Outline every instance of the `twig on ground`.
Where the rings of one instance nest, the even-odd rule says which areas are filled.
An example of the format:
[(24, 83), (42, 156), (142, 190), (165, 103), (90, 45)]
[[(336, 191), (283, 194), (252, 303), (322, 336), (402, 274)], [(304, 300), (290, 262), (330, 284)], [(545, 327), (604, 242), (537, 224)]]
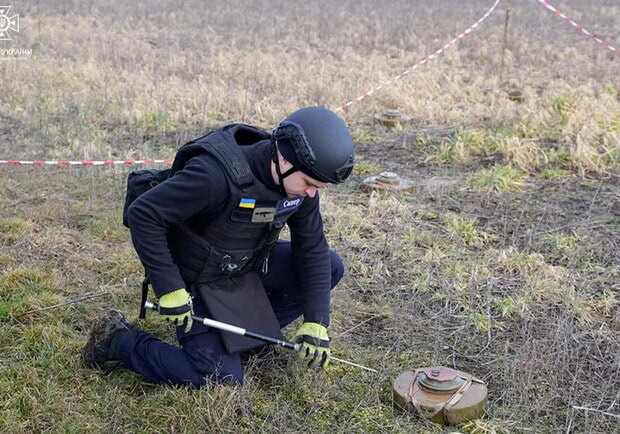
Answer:
[(579, 406), (572, 406), (573, 409), (579, 410), (590, 411), (600, 413), (607, 416), (618, 418), (620, 418), (620, 414), (615, 414), (607, 412), (602, 410), (590, 408)]
[(617, 402), (620, 397), (620, 391), (619, 391), (614, 400), (607, 409), (607, 411), (609, 411), (615, 406)]
[(364, 324), (369, 322), (376, 318), (383, 316), (383, 314), (379, 313), (367, 319), (348, 329), (332, 337), (332, 339), (336, 339), (350, 332)]
[(45, 198), (50, 195), (54, 192), (49, 192), (44, 194), (24, 199), (14, 203), (10, 203), (0, 208), (0, 211), (10, 208), (14, 208), (18, 205), (38, 200), (39, 199)]
[(603, 184), (603, 180), (601, 179), (598, 186), (597, 190), (592, 200), (588, 209), (587, 216), (588, 214), (588, 221), (591, 217), (592, 213), (592, 209), (598, 197), (601, 190)]
[(492, 297), (491, 290), (491, 286), (488, 282), (487, 284), (483, 285), (487, 287), (487, 343), (485, 347), (481, 350), (479, 354), (480, 354), (490, 346), (492, 341), (492, 314), (491, 307)]
[(16, 319), (30, 314), (49, 310), (61, 307), (83, 301), (89, 300), (95, 298), (102, 297), (111, 293), (106, 291), (107, 292), (95, 293), (89, 293), (85, 296), (62, 303), (51, 306), (31, 310), (20, 314), (12, 318)]

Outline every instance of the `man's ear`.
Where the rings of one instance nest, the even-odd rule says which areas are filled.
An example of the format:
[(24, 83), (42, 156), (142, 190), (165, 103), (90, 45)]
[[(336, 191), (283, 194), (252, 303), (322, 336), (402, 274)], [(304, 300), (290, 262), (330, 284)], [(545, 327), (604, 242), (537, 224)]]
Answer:
[(279, 150), (278, 153), (278, 154), (280, 169), (283, 173), (287, 171), (289, 169), (293, 167), (291, 163), (287, 160), (285, 158), (280, 152)]

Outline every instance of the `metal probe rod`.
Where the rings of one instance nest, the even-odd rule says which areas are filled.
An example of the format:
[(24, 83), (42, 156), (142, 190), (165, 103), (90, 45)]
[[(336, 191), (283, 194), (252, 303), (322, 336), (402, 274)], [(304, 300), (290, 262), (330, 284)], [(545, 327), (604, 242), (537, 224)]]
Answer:
[(329, 360), (337, 361), (338, 362), (352, 366), (357, 367), (364, 370), (375, 373), (378, 373), (378, 371), (374, 369), (352, 362), (346, 360), (340, 359), (330, 355)]
[[(233, 333), (239, 335), (259, 340), (265, 342), (277, 345), (297, 351), (301, 350), (301, 344), (297, 344), (255, 332), (250, 331), (243, 328), (218, 321), (193, 315), (192, 314), (192, 319), (197, 322), (199, 322), (206, 326)], [(156, 311), (158, 310), (158, 305), (149, 301), (145, 301), (144, 308)]]
[[(192, 319), (197, 322), (201, 323), (206, 326), (255, 339), (268, 343), (277, 345), (296, 351), (300, 351), (302, 344), (300, 343), (294, 343), (241, 328), (233, 325), (210, 319), (192, 315)], [(372, 372), (377, 373), (378, 371), (349, 361), (330, 356), (331, 360), (352, 366)], [(156, 311), (158, 311), (158, 305), (147, 300), (144, 304), (145, 309)]]

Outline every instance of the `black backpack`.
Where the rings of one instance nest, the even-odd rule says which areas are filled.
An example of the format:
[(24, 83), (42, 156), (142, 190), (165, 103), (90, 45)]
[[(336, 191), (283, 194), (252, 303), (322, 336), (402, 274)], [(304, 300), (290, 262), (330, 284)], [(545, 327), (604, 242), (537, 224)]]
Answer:
[(123, 212), (123, 225), (129, 227), (127, 218), (129, 206), (141, 195), (148, 191), (167, 179), (171, 173), (171, 168), (166, 169), (150, 169), (130, 172), (128, 176), (126, 194)]

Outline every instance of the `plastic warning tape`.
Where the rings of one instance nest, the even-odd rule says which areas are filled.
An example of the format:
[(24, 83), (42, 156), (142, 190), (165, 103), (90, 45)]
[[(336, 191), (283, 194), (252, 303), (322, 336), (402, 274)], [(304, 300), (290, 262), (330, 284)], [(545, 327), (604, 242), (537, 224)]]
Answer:
[(556, 15), (560, 17), (566, 22), (570, 24), (574, 27), (579, 31), (588, 36), (602, 46), (608, 49), (617, 54), (620, 54), (620, 49), (615, 48), (605, 41), (604, 41), (599, 38), (594, 34), (586, 29), (564, 14), (552, 5), (546, 0), (537, 0), (538, 2)]
[(166, 163), (172, 163), (173, 159), (152, 160), (154, 159), (147, 159), (143, 160), (114, 160), (92, 161), (89, 160), (85, 161), (67, 161), (63, 160), (47, 161), (37, 160), (33, 161), (19, 160), (0, 160), (0, 164), (17, 165), (33, 165), (37, 166), (42, 165), (78, 166), (102, 166), (125, 165), (147, 164)]
[(408, 68), (393, 78), (385, 82), (350, 101), (345, 103), (340, 106), (333, 109), (333, 111), (341, 111), (347, 108), (353, 104), (361, 101), (369, 97), (384, 88), (395, 83), (402, 78), (441, 54), (451, 46), (455, 44), (472, 32), (495, 10), (500, 0), (495, 0), (495, 2), (487, 12), (477, 21), (466, 30), (442, 47), (426, 57), (413, 66)]

